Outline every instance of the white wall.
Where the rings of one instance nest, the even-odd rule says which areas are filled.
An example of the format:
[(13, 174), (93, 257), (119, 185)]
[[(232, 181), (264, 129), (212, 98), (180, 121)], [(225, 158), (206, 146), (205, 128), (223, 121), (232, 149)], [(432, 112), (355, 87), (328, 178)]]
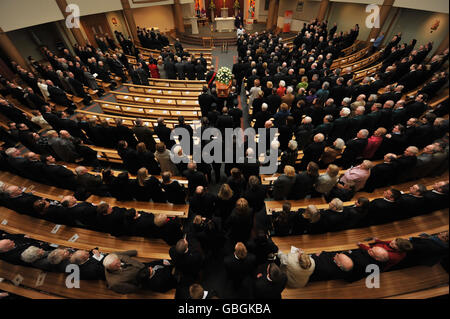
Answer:
[[(78, 5), (80, 9), (80, 16), (90, 15), (95, 14), (106, 12), (114, 11), (123, 9), (122, 5), (120, 0), (67, 0), (67, 3), (72, 3)], [(39, 1), (41, 0), (36, 0)]]
[(18, 29), (36, 25), (55, 21), (64, 19), (63, 15), (55, 1), (56, 0), (0, 0), (0, 26), (5, 32)]
[(394, 5), (396, 7), (408, 8), (413, 9), (429, 11), (444, 13), (449, 13), (449, 4), (448, 0), (395, 0)]

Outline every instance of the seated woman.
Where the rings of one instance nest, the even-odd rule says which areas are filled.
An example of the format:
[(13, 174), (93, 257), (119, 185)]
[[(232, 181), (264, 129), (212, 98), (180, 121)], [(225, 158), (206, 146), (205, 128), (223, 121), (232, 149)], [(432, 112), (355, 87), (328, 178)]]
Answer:
[(399, 263), (405, 258), (407, 253), (413, 249), (413, 245), (409, 240), (401, 238), (397, 238), (391, 241), (382, 241), (376, 238), (375, 237), (375, 242), (370, 244), (368, 246), (358, 242), (358, 246), (362, 249), (370, 251), (369, 250), (374, 247), (380, 247), (386, 250), (388, 255), (388, 259), (384, 265), (383, 272), (388, 270)]
[(139, 169), (137, 173), (137, 177), (134, 183), (133, 187), (129, 187), (132, 191), (136, 200), (141, 201), (148, 201), (152, 198), (154, 202), (159, 202), (166, 203), (166, 197), (162, 189), (161, 184), (158, 179), (148, 174), (148, 170), (144, 167)]
[(277, 255), (280, 260), (281, 265), (280, 266), (281, 270), (286, 273), (288, 279), (287, 286), (291, 288), (301, 288), (305, 286), (308, 282), (311, 275), (314, 271), (315, 267), (315, 262), (313, 258), (309, 255), (298, 249), (297, 251), (286, 254), (280, 251)]

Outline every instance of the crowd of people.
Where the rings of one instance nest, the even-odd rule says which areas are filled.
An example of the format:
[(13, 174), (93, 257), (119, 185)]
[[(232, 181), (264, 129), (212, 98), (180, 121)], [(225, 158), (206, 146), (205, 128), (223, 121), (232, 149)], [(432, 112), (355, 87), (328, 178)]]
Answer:
[[(233, 163), (195, 163), (189, 160), (177, 164), (172, 161), (171, 152), (188, 159), (190, 154), (177, 145), (172, 151), (171, 131), (160, 117), (153, 132), (138, 118), (132, 128), (125, 126), (119, 118), (113, 125), (77, 114), (76, 119), (70, 119), (71, 104), (65, 112), (57, 112), (48, 105), (40, 79), (36, 80), (18, 66), (15, 71), (29, 87), (26, 91), (5, 80), (2, 95), (11, 96), (35, 111), (30, 119), (5, 99), (0, 99), (0, 110), (10, 121), (0, 159), (0, 169), (46, 184), (74, 190), (74, 196), (68, 196), (57, 202), (42, 198), (13, 185), (2, 187), (0, 204), (17, 212), (56, 223), (99, 230), (118, 236), (131, 235), (164, 238), (171, 246), (169, 253), (171, 259), (145, 265), (132, 258), (137, 252), (102, 255), (97, 249), (90, 252), (49, 248), (46, 244), (21, 236), (3, 233), (0, 242), (0, 258), (7, 261), (57, 271), (67, 263), (83, 264), (93, 258), (95, 276), (86, 279), (105, 279), (111, 289), (121, 293), (130, 293), (141, 287), (157, 291), (166, 291), (176, 287), (176, 298), (210, 298), (220, 294), (198, 283), (205, 265), (221, 257), (236, 298), (280, 298), (284, 287), (302, 287), (309, 281), (340, 279), (354, 281), (363, 278), (367, 264), (377, 264), (383, 271), (411, 265), (436, 263), (443, 257), (448, 246), (448, 233), (410, 238), (399, 238), (390, 242), (379, 241), (348, 252), (325, 252), (309, 255), (300, 249), (284, 254), (269, 237), (320, 233), (381, 224), (412, 217), (448, 207), (448, 181), (437, 182), (430, 191), (420, 183), (413, 184), (408, 194), (402, 194), (394, 185), (386, 190), (383, 197), (371, 201), (359, 196), (353, 206), (343, 205), (359, 192), (443, 174), (448, 168), (448, 100), (432, 109), (427, 102), (447, 83), (447, 73), (442, 70), (448, 60), (448, 50), (424, 62), (432, 47), (431, 43), (414, 50), (415, 42), (400, 44), (402, 34), (397, 34), (386, 46), (380, 59), (384, 66), (380, 72), (355, 84), (351, 69), (330, 69), (342, 49), (353, 44), (358, 34), (358, 25), (347, 33), (336, 33), (337, 25), (328, 30), (327, 24), (314, 21), (300, 31), (291, 50), (269, 32), (252, 35), (244, 34), (238, 40), (238, 62), (233, 66), (234, 84), (229, 98), (218, 98), (213, 81), (215, 75), (213, 70), (206, 74), (207, 85), (198, 99), (202, 114), (201, 131), (213, 126), (220, 129), (241, 127), (242, 110), (237, 107), (239, 92), (247, 91), (255, 128), (278, 129), (278, 138), (266, 142), (268, 148), (278, 151), (281, 158), (278, 177), (270, 188), (262, 185), (256, 149), (248, 147), (248, 142), (233, 141), (244, 148), (244, 158), (234, 158)], [(84, 201), (92, 194), (115, 197), (123, 201), (137, 200), (179, 204), (189, 203), (189, 216), (186, 220), (111, 206), (105, 203), (95, 205)], [(314, 205), (294, 211), (287, 202), (281, 211), (267, 215), (264, 202), (268, 197), (277, 200), (310, 198), (322, 196), (329, 202), (329, 209), (320, 210)], [(182, 62), (183, 48), (176, 44), (176, 54), (161, 50), (161, 60), (167, 77), (179, 76), (190, 79), (185, 65), (194, 61)], [(101, 169), (96, 152), (84, 144), (116, 148), (126, 170), (115, 176), (112, 169)], [(74, 61), (90, 70), (109, 57), (118, 65), (122, 58), (87, 47), (81, 48)], [(58, 57), (47, 51), (50, 66), (42, 67), (41, 72), (63, 71), (65, 65), (72, 67), (69, 56)], [(55, 77), (47, 80), (48, 93), (57, 79), (56, 89), (65, 86), (57, 72)], [(411, 101), (403, 101), (403, 95), (425, 82)], [(164, 66), (175, 59), (183, 66), (171, 73)], [(136, 69), (130, 76), (141, 81), (150, 77)], [(78, 164), (74, 173), (54, 160)], [(192, 139), (193, 129), (180, 117), (177, 127), (187, 128)], [(140, 35), (155, 45), (152, 32), (141, 30)], [(215, 184), (221, 184), (217, 195), (210, 191), (214, 169)], [(182, 175), (189, 181), (186, 189), (173, 177)], [(68, 84), (74, 85), (75, 72), (66, 71)], [(23, 155), (15, 146), (21, 142), (30, 151)], [(89, 171), (85, 166), (91, 166), (102, 172), (101, 176)], [(37, 97), (21, 96), (20, 92), (36, 93)], [(298, 150), (303, 150), (303, 158), (297, 163)], [(145, 64), (138, 60), (144, 56), (137, 54), (139, 70)], [(203, 148), (212, 140), (200, 141)], [(35, 83), (42, 95), (33, 91)], [(124, 263), (129, 273), (123, 276)], [(340, 167), (346, 169), (340, 176)], [(158, 135), (159, 143), (152, 137)]]

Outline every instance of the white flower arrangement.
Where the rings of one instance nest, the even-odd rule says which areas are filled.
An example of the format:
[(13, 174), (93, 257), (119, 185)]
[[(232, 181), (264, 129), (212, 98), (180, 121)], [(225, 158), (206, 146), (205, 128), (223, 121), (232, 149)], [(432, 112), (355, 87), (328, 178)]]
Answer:
[(218, 70), (217, 77), (217, 81), (224, 84), (228, 85), (232, 78), (232, 73), (229, 67), (222, 67)]

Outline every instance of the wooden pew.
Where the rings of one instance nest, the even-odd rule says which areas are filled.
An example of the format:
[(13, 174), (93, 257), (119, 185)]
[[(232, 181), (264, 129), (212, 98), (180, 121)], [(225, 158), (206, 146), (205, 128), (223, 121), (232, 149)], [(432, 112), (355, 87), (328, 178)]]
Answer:
[[(114, 119), (122, 119), (124, 125), (130, 128), (134, 126), (137, 117), (129, 117), (114, 115), (105, 114), (93, 112), (82, 110), (76, 110), (76, 112), (84, 114), (88, 118), (95, 118), (98, 120), (105, 120), (111, 125), (115, 126)], [(144, 125), (150, 127), (148, 128), (153, 128), (157, 126), (157, 119), (153, 118), (142, 118)], [(174, 119), (165, 119), (166, 126), (172, 129), (178, 124), (178, 121)], [(196, 127), (199, 125), (199, 121), (192, 121), (186, 120), (186, 123), (192, 125), (190, 126)]]
[[(354, 200), (360, 197), (366, 197), (370, 200), (377, 198), (382, 197), (384, 191), (391, 188), (395, 188), (399, 190), (408, 193), (410, 187), (418, 183), (424, 184), (428, 189), (432, 189), (432, 185), (437, 182), (443, 180), (448, 179), (448, 172), (447, 172), (441, 176), (425, 178), (418, 180), (410, 181), (405, 183), (394, 185), (384, 187), (376, 189), (373, 193), (361, 192), (357, 192), (354, 196), (352, 201), (344, 202), (344, 206), (349, 206), (354, 204)], [(317, 197), (319, 198), (315, 198), (296, 200), (285, 200), (281, 201), (271, 200), (265, 200), (266, 211), (267, 215), (271, 215), (275, 211), (281, 211), (284, 203), (287, 202), (291, 203), (291, 210), (297, 210), (301, 208), (305, 208), (309, 205), (315, 205), (319, 209), (327, 209), (328, 205), (322, 197)]]
[[(119, 114), (125, 116), (132, 116), (146, 118), (152, 118), (156, 119), (160, 117), (167, 119), (177, 120), (179, 116), (184, 116), (187, 124), (194, 124), (194, 121), (199, 122), (198, 120), (201, 116), (200, 110), (168, 110), (165, 108), (154, 108), (146, 106), (119, 103), (100, 100), (94, 101), (99, 104), (103, 112), (106, 113)], [(167, 100), (173, 103), (177, 100)], [(179, 103), (178, 101), (175, 103)]]
[(81, 280), (79, 289), (71, 288), (67, 288), (65, 283), (67, 274), (61, 273), (52, 273), (48, 272), (42, 285), (36, 288), (37, 280), (43, 271), (29, 267), (13, 265), (0, 260), (0, 276), (12, 282), (19, 273), (24, 279), (21, 284), (22, 287), (39, 291), (49, 293), (53, 296), (75, 299), (173, 299), (175, 290), (171, 290), (165, 293), (158, 293), (147, 290), (141, 290), (136, 293), (123, 295), (115, 292), (107, 288), (106, 281), (98, 280)]
[(6, 281), (0, 281), (0, 290), (2, 290), (6, 292), (24, 297), (30, 299), (38, 299), (42, 300), (47, 299), (65, 299), (65, 298), (57, 296), (53, 296), (53, 295), (47, 293), (25, 288), (18, 286), (13, 285), (15, 284), (4, 282)]
[(353, 70), (351, 71), (356, 71), (368, 66), (379, 60), (380, 57), (382, 53), (382, 51), (377, 51), (377, 52), (366, 58), (352, 63), (346, 65), (342, 65), (341, 68), (344, 69), (349, 67)]
[(189, 88), (202, 88), (206, 85), (206, 81), (202, 80), (178, 80), (160, 79), (156, 79), (150, 78), (148, 83), (152, 86), (170, 87)]
[[(160, 259), (170, 259), (169, 252), (169, 245), (161, 239), (132, 236), (127, 236), (115, 237), (105, 233), (77, 227), (72, 227), (61, 224), (56, 233), (51, 233), (54, 231), (56, 224), (43, 220), (20, 214), (4, 207), (0, 207), (0, 217), (2, 221), (7, 221), (7, 225), (1, 224), (0, 229), (9, 233), (16, 234), (25, 234), (34, 239), (65, 247), (71, 247), (77, 249), (91, 250), (97, 247), (102, 252), (108, 253), (132, 250), (138, 250), (141, 261), (148, 261)], [(75, 241), (69, 241), (75, 233), (80, 237)]]
[(172, 96), (193, 97), (198, 98), (202, 91), (202, 89), (198, 88), (193, 88), (188, 90), (185, 88), (168, 88), (165, 86), (161, 87), (153, 86), (135, 85), (135, 84), (124, 83), (123, 85), (127, 88), (128, 92), (133, 93), (148, 94), (153, 95)]
[[(139, 201), (120, 202), (115, 199), (116, 198), (95, 196), (94, 195), (85, 200), (94, 204), (97, 204), (102, 201), (110, 203), (115, 206), (127, 208), (133, 208), (147, 213), (160, 214), (164, 214), (175, 217), (186, 218), (188, 215), (189, 209), (189, 205), (176, 205), (169, 203), (137, 202)], [(57, 201), (61, 201), (64, 196), (73, 195), (73, 191), (42, 184), (35, 182), (7, 172), (0, 172), (0, 178), (8, 185), (14, 185), (24, 187), (28, 190), (32, 187), (32, 192), (37, 196)]]
[(382, 62), (379, 63), (366, 69), (361, 70), (354, 73), (353, 80), (357, 82), (363, 79), (364, 77), (373, 75), (374, 74), (380, 70), (382, 66)]
[(363, 57), (367, 55), (371, 51), (372, 47), (371, 45), (367, 45), (359, 51), (355, 53), (345, 57), (334, 60), (332, 64), (331, 69), (342, 68), (349, 66), (348, 64), (350, 64), (359, 60)]
[(310, 234), (289, 236), (281, 237), (273, 236), (272, 239), (279, 249), (286, 253), (290, 252), (291, 246), (301, 248), (307, 253), (317, 253), (321, 251), (335, 251), (357, 249), (357, 242), (368, 242), (370, 238), (379, 238), (385, 240), (392, 240), (399, 237), (408, 238), (412, 236), (417, 236), (424, 232), (431, 234), (447, 230), (449, 226), (449, 208), (443, 210), (439, 210), (429, 214), (418, 216), (381, 225), (375, 225), (363, 228), (351, 229), (335, 232), (330, 232), (322, 234)]
[(439, 263), (431, 267), (423, 266), (417, 266), (404, 269), (381, 273), (380, 278), (380, 287), (376, 289), (371, 289), (367, 288), (364, 279), (351, 283), (335, 280), (308, 283), (306, 287), (299, 289), (285, 289), (282, 293), (282, 298), (289, 299), (368, 299), (385, 298), (404, 295), (444, 285), (448, 285), (448, 275)]
[(169, 108), (175, 107), (175, 108), (179, 109), (200, 110), (198, 99), (190, 97), (186, 98), (183, 97), (159, 96), (135, 93), (125, 93), (113, 91), (109, 91), (111, 92), (118, 103), (133, 104), (143, 104), (150, 107)]

